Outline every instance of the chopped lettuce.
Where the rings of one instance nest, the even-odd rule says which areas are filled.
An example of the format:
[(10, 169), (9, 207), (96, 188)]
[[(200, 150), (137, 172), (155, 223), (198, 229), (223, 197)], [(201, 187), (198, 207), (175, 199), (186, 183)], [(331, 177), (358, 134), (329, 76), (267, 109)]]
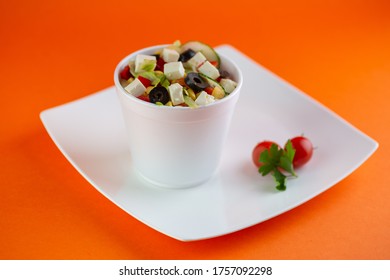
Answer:
[(170, 84), (169, 80), (166, 77), (163, 73), (161, 73), (159, 79), (160, 77), (160, 85), (166, 88), (167, 90)]
[(168, 80), (163, 72), (159, 71), (148, 71), (137, 74), (136, 77), (141, 76), (151, 81), (151, 85), (153, 86), (157, 86), (159, 84), (164, 87), (168, 89), (168, 88), (170, 84), (169, 80)]
[(149, 80), (150, 80), (152, 85), (155, 86), (160, 82), (160, 78), (158, 77), (157, 76), (153, 71), (143, 72), (138, 75), (139, 76), (141, 76)]
[(156, 65), (156, 60), (152, 60), (146, 59), (140, 64), (140, 68), (138, 69), (142, 70), (138, 72), (140, 72), (147, 71), (145, 72), (152, 71), (155, 69)]

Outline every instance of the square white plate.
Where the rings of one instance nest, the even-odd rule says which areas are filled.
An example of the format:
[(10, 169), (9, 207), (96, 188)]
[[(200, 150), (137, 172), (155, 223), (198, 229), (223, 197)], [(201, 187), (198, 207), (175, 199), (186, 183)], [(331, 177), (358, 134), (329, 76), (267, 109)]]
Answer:
[[(347, 176), (362, 164), (379, 147), (376, 142), (311, 98), (276, 76), (230, 46), (224, 45), (217, 48), (218, 51), (234, 60), (242, 70), (244, 79), (241, 96), (237, 106), (221, 163), (215, 176), (201, 186), (185, 189), (161, 189), (149, 185), (136, 175), (132, 167), (132, 162), (125, 140), (125, 133), (115, 89), (111, 87), (86, 97), (42, 112), (40, 117), (50, 136), (64, 155), (71, 163), (94, 187), (115, 204), (134, 217), (149, 226), (167, 235), (182, 241), (198, 240), (224, 235), (259, 223), (289, 210), (311, 199), (329, 188)], [(252, 163), (251, 154), (253, 147), (262, 140), (273, 140), (283, 145), (287, 139), (304, 133), (317, 148), (310, 162), (297, 171), (299, 178), (288, 180), (286, 192), (279, 192), (275, 189), (272, 177), (262, 177)]]

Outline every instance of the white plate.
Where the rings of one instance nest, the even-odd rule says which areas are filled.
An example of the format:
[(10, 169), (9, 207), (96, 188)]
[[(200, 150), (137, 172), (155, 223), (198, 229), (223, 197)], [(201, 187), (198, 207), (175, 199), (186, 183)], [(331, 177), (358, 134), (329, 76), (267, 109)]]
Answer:
[[(232, 47), (225, 45), (217, 48), (218, 51), (234, 60), (243, 71), (244, 83), (224, 152), (217, 174), (209, 181), (198, 187), (178, 190), (162, 189), (149, 185), (136, 175), (132, 168), (132, 161), (128, 152), (119, 104), (113, 86), (84, 98), (41, 112), (41, 118), (48, 132), (58, 147), (75, 168), (100, 192), (115, 204), (134, 217), (149, 226), (171, 237), (184, 241), (204, 239), (224, 235), (259, 223), (289, 210), (311, 199), (329, 188), (347, 176), (362, 164), (378, 147), (377, 143), (332, 112), (311, 98), (260, 66)], [(251, 163), (251, 151), (256, 143), (265, 139), (274, 140), (283, 146), (286, 139), (303, 133), (311, 140), (317, 148), (310, 162), (297, 171), (299, 178), (288, 180), (286, 192), (276, 192), (272, 177), (262, 177)]]

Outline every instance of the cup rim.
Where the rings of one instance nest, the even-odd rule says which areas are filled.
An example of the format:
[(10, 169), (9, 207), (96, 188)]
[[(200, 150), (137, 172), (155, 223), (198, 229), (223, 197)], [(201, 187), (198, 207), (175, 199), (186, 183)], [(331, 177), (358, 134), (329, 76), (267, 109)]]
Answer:
[(242, 72), (235, 62), (223, 55), (219, 53), (218, 54), (222, 61), (228, 61), (235, 69), (237, 73), (237, 85), (235, 89), (227, 96), (217, 101), (207, 105), (195, 108), (180, 106), (156, 106), (154, 103), (146, 102), (127, 93), (124, 88), (120, 83), (119, 74), (121, 70), (130, 60), (138, 54), (149, 54), (155, 51), (163, 48), (171, 44), (161, 44), (140, 49), (131, 53), (126, 56), (116, 65), (114, 73), (114, 83), (117, 89), (123, 95), (130, 100), (142, 106), (156, 110), (177, 110), (184, 111), (205, 110), (219, 105), (229, 101), (232, 98), (239, 92), (242, 86), (243, 80)]

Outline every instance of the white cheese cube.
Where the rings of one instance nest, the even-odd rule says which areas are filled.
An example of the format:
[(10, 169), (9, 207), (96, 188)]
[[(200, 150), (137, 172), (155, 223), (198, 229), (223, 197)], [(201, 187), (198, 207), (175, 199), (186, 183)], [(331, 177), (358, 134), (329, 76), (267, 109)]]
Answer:
[(179, 104), (184, 103), (183, 88), (179, 83), (174, 83), (169, 86), (168, 89), (172, 103), (175, 106)]
[(237, 86), (237, 82), (234, 81), (230, 79), (226, 79), (224, 78), (220, 80), (220, 83), (223, 88), (224, 88), (227, 93), (229, 93), (233, 92), (233, 91)]
[(146, 90), (145, 86), (142, 83), (138, 78), (135, 78), (130, 84), (125, 87), (125, 90), (130, 94), (136, 97), (138, 97), (143, 94)]
[(176, 50), (167, 48), (164, 48), (162, 52), (161, 56), (165, 63), (166, 62), (175, 62), (179, 60), (180, 55)]
[(220, 75), (219, 70), (213, 65), (208, 61), (207, 61), (203, 63), (198, 69), (199, 72), (213, 79), (217, 79)]
[(197, 52), (193, 57), (186, 62), (189, 67), (194, 71), (196, 71), (197, 67), (203, 63), (207, 60), (205, 56), (200, 52)]
[(180, 79), (180, 78), (184, 77), (185, 71), (182, 62), (169, 62), (164, 65), (164, 73), (168, 80)]
[(214, 102), (215, 100), (213, 96), (208, 94), (204, 91), (202, 91), (196, 99), (195, 102), (197, 105), (202, 106), (207, 105)]
[(146, 71), (153, 71), (156, 65), (156, 58), (155, 56), (140, 54), (139, 53), (136, 57), (135, 62), (135, 72), (138, 73)]

